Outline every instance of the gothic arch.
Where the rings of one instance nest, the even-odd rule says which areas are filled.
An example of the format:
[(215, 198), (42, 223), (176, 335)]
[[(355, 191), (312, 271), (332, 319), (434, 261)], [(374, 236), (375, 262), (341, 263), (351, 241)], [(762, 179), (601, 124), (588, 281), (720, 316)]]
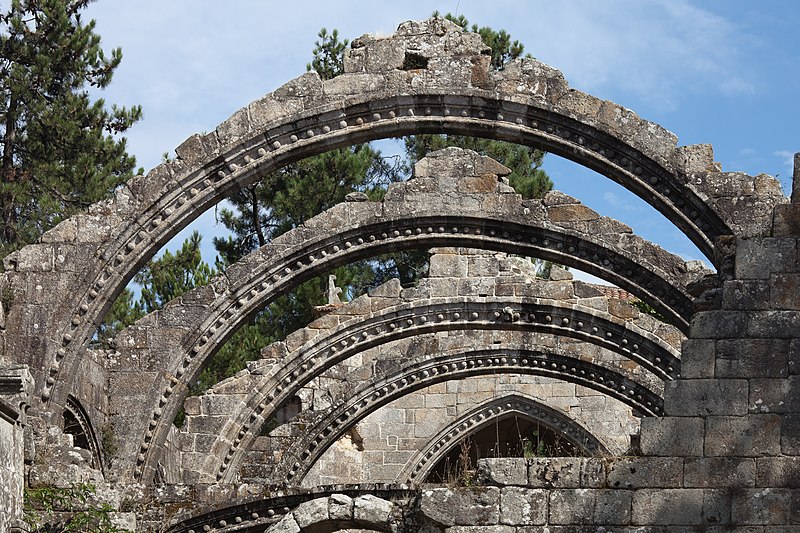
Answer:
[(442, 459), (463, 439), (502, 418), (517, 415), (539, 422), (544, 426), (562, 435), (578, 449), (591, 456), (607, 455), (607, 451), (601, 440), (564, 413), (551, 408), (533, 398), (519, 394), (508, 394), (487, 401), (461, 416), (444, 428), (414, 455), (397, 479), (397, 483), (419, 483), (424, 481), (434, 466)]
[[(171, 374), (157, 374), (158, 383), (147, 385), (161, 391), (161, 398), (151, 398), (150, 422), (137, 462), (144, 463), (154, 442), (160, 442), (185, 393), (186, 385), (206, 361), (241, 324), (278, 294), (338, 264), (392, 250), (447, 244), (509, 250), (546, 257), (602, 275), (643, 296), (686, 327), (691, 305), (686, 286), (705, 272), (629, 233), (630, 229), (609, 219), (605, 219), (566, 196), (555, 193), (544, 200), (522, 202), (490, 173), (498, 171), (497, 163), (469, 152), (450, 151), (431, 156), (412, 182), (392, 186), (384, 203), (346, 203), (336, 206), (243, 259), (210, 285), (190, 292), (123, 332), (117, 339), (118, 346), (136, 345), (145, 330), (149, 338), (163, 339), (164, 346), (148, 345), (149, 352), (159, 354), (161, 366)], [(461, 200), (452, 201), (452, 189), (468, 177), (481, 179), (469, 196), (484, 218), (466, 218)], [(473, 176), (448, 174), (440, 161), (456, 158), (466, 161), (455, 169), (471, 168)], [(428, 205), (428, 217), (421, 216), (422, 205)], [(424, 193), (414, 190), (424, 183)], [(176, 332), (184, 333), (176, 343)], [(497, 219), (487, 218), (494, 211)], [(159, 327), (170, 334), (159, 333)]]
[[(599, 215), (565, 195), (554, 195), (554, 199), (522, 201), (520, 197), (502, 189), (482, 194), (473, 194), (472, 203), (454, 202), (446, 181), (458, 179), (450, 176), (440, 181), (441, 189), (416, 195), (412, 184), (397, 184), (391, 188), (384, 202), (346, 203), (336, 206), (247, 256), (231, 267), (209, 287), (193, 291), (158, 314), (162, 317), (169, 314), (170, 308), (194, 298), (208, 310), (194, 323), (181, 322), (181, 326), (194, 330), (179, 342), (191, 359), (170, 371), (183, 382), (194, 375), (204, 362), (239, 326), (276, 297), (304, 281), (345, 263), (390, 252), (435, 246), (464, 246), (504, 251), (544, 258), (586, 271), (620, 286), (648, 302), (685, 329), (691, 314), (691, 300), (685, 285), (701, 275), (703, 271), (632, 234), (627, 226)], [(65, 347), (56, 354), (51, 371), (54, 383), (45, 384), (45, 395), (48, 399), (63, 371), (68, 376), (76, 371), (67, 362)]]
[[(464, 297), (435, 297), (431, 302), (400, 301), (374, 312), (351, 315), (346, 305), (340, 310), (345, 321), (323, 330), (313, 324), (286, 339), (290, 349), (279, 342), (269, 350), (279, 358), (279, 363), (262, 380), (246, 386), (251, 392), (242, 399), (236, 412), (229, 414), (230, 420), (220, 432), (215, 447), (217, 476), (225, 474), (258, 432), (261, 425), (283, 402), (326, 369), (356, 354), (397, 339), (455, 329), (537, 331), (574, 338), (599, 346), (637, 363), (660, 379), (673, 380), (679, 373), (678, 351), (662, 339), (633, 322), (622, 321), (602, 312), (578, 304), (533, 298), (479, 298), (474, 301)], [(629, 403), (631, 388), (618, 379), (610, 379), (623, 389), (609, 394)], [(647, 413), (658, 414), (660, 409), (658, 400), (634, 407)], [(371, 309), (366, 296), (363, 301), (351, 303), (357, 309)], [(558, 363), (566, 376), (576, 363)], [(591, 388), (599, 385), (583, 379), (581, 383)], [(577, 360), (574, 354), (564, 356), (568, 360)], [(634, 394), (651, 400), (653, 395)], [(590, 369), (586, 374), (603, 375)], [(601, 383), (599, 390), (607, 391), (607, 386)]]
[[(653, 392), (615, 371), (562, 354), (521, 348), (516, 350), (479, 350), (429, 359), (410, 366), (402, 371), (355, 391), (347, 401), (335, 406), (327, 413), (308, 427), (284, 454), (273, 475), (275, 479), (285, 483), (299, 483), (318, 458), (353, 425), (380, 407), (401, 396), (436, 383), (490, 373), (513, 373), (548, 376), (574, 383), (602, 392), (621, 401), (647, 416), (662, 414), (663, 400)], [(218, 480), (225, 479), (225, 474), (237, 451), (234, 445), (220, 466)]]
[[(753, 178), (719, 173), (708, 146), (678, 148), (673, 134), (617, 105), (570, 89), (560, 72), (531, 59), (514, 62), (499, 72), (490, 72), (482, 43), (445, 21), (401, 24), (389, 47), (383, 39), (366, 39), (349, 52), (345, 75), (323, 82), (313, 74), (302, 76), (234, 114), (211, 134), (192, 137), (175, 150), (179, 157), (120, 188), (113, 200), (95, 205), (87, 216), (71, 219), (42, 238), (46, 243), (74, 231), (73, 243), (99, 259), (83, 270), (75, 289), (58, 307), (56, 316), (69, 317), (52, 328), (48, 350), (49, 366), (57, 375), (64, 360), (67, 384), (75, 377), (71, 359), (136, 270), (173, 235), (215, 202), (274, 168), (324, 150), (377, 138), (436, 131), (492, 137), (537, 145), (600, 172), (626, 186), (672, 220), (710, 257), (714, 240), (723, 235), (762, 233), (768, 220), (754, 220), (741, 202), (732, 208), (730, 198), (737, 195), (749, 197), (745, 202), (773, 204), (785, 201), (775, 180), (762, 180), (760, 192), (752, 194)], [(404, 51), (423, 49), (430, 56), (426, 70), (403, 70)], [(54, 394), (50, 386), (41, 395), (46, 403)], [(57, 391), (55, 397), (63, 402), (65, 391)], [(383, 49), (389, 56), (376, 59)], [(99, 232), (81, 232), (83, 226)], [(70, 251), (70, 260), (82, 255)]]

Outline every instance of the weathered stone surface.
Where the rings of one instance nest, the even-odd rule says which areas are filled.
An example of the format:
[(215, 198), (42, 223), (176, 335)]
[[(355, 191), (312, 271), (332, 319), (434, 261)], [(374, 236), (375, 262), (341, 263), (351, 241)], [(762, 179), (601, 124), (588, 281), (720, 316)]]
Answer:
[(301, 530), (322, 522), (329, 520), (328, 504), (329, 506), (328, 498), (320, 498), (300, 504), (293, 512), (294, 518), (298, 526)]
[(499, 523), (500, 509), (500, 489), (495, 487), (483, 487), (481, 488), (463, 488), (455, 489), (443, 488), (423, 491), (420, 507), (420, 514), (435, 523), (443, 526), (464, 525), (494, 525)]
[(543, 488), (577, 488), (581, 487), (581, 462), (580, 458), (542, 458), (529, 460), (528, 478), (528, 485), (532, 487)]
[(503, 487), (500, 493), (500, 523), (517, 526), (526, 525), (541, 525), (546, 523), (548, 513), (547, 494), (544, 490), (519, 487)]
[(494, 485), (513, 485), (524, 486), (528, 484), (528, 465), (526, 459), (522, 458), (498, 458), (496, 459), (482, 459), (478, 461), (477, 468), (477, 478), (480, 483)]
[(696, 379), (675, 381), (666, 384), (664, 392), (665, 398), (665, 414), (673, 416), (722, 415), (743, 415), (747, 413), (748, 384), (747, 380), (719, 379)]
[(706, 422), (705, 453), (710, 456), (733, 456), (754, 457), (780, 454), (780, 448), (781, 416), (766, 414), (764, 415), (750, 415), (739, 417), (709, 417)]
[(683, 484), (683, 458), (623, 458), (610, 461), (608, 467), (608, 484), (610, 488), (622, 488), (626, 489), (641, 488), (680, 488)]
[(703, 456), (703, 440), (699, 438), (686, 438), (690, 435), (699, 436), (704, 430), (704, 421), (698, 418), (674, 417), (648, 418), (642, 421), (641, 440), (641, 447), (643, 454), (655, 456)]
[[(551, 406), (555, 426), (580, 432), (585, 422), (619, 455), (626, 450), (618, 443), (637, 433), (641, 416), (641, 451), (653, 457), (610, 460), (559, 458), (531, 462), (531, 476), (498, 468), (483, 477), (504, 487), (431, 491), (422, 516), (452, 531), (529, 531), (548, 520), (551, 533), (613, 527), (619, 531), (720, 530), (771, 532), (795, 530), (800, 523), (796, 457), (800, 455), (800, 411), (796, 377), (800, 372), (800, 279), (797, 248), (800, 157), (796, 157), (791, 205), (772, 176), (721, 171), (708, 144), (676, 148), (676, 136), (623, 107), (570, 89), (561, 72), (529, 57), (492, 72), (481, 37), (439, 18), (402, 24), (394, 36), (357, 38), (345, 56), (345, 75), (323, 82), (315, 72), (303, 75), (233, 114), (209, 134), (191, 136), (176, 149), (177, 158), (117, 188), (112, 196), (47, 232), (39, 242), (4, 257), (0, 288), (0, 363), (28, 363), (35, 377), (38, 401), (23, 401), (0, 386), (0, 533), (18, 524), (22, 480), (32, 485), (114, 481), (119, 485), (100, 487), (119, 509), (123, 490), (141, 515), (121, 525), (161, 530), (179, 513), (214, 508), (203, 531), (239, 523), (221, 508), (239, 498), (263, 497), (267, 489), (223, 483), (243, 474), (242, 456), (262, 462), (245, 466), (265, 477), (274, 475), (274, 465), (302, 460), (291, 447), (314, 422), (369, 384), (379, 398), (397, 384), (376, 384), (389, 372), (456, 349), (493, 348), (481, 365), (515, 357), (520, 346), (531, 347), (624, 376), (626, 386), (568, 381), (587, 374), (569, 364), (537, 367), (561, 379), (498, 374), (432, 383), (428, 400), (412, 393), (371, 420), (351, 424), (337, 451), (348, 460), (329, 462), (341, 481), (365, 472), (368, 480), (392, 481), (415, 467), (421, 452), (473, 407), (518, 390)], [(203, 208), (245, 186), (275, 161), (297, 160), (348, 141), (436, 128), (515, 139), (533, 145), (539, 139), (590, 168), (619, 168), (612, 176), (662, 206), (719, 267), (712, 283), (698, 284), (694, 312), (687, 294), (702, 272), (633, 235), (625, 224), (606, 219), (567, 195), (551, 191), (543, 200), (522, 200), (507, 184), (508, 168), (478, 154), (449, 149), (420, 161), (413, 180), (392, 185), (383, 202), (368, 202), (361, 193), (250, 254), (206, 286), (192, 290), (118, 335), (108, 350), (87, 349), (104, 314), (136, 270)], [(484, 246), (527, 254), (538, 249), (578, 266), (590, 264), (635, 292), (648, 296), (690, 335), (678, 369), (681, 332), (640, 316), (632, 307), (570, 282), (557, 268), (547, 281), (532, 281), (518, 260), (441, 251), (431, 261), (432, 280), (401, 291), (398, 281), (351, 302), (265, 351), (270, 359), (214, 386), (209, 394), (185, 401), (187, 423), (180, 430), (170, 425), (193, 378), (237, 328), (297, 284), (345, 262), (432, 242)], [(352, 497), (323, 491), (301, 493), (290, 483), (276, 508), (287, 514), (270, 531), (326, 530), (328, 518), (384, 530), (399, 512), (394, 503), (347, 488)], [(330, 333), (373, 318), (405, 298), (398, 314), (421, 302), (440, 308), (430, 316), (415, 314), (344, 334), (313, 359), (299, 361)], [(624, 398), (631, 382), (652, 391), (651, 409), (664, 389), (667, 418), (636, 415), (602, 394), (611, 389)], [(397, 351), (407, 358), (366, 355), (352, 346), (382, 343), (373, 333), (398, 328), (406, 338), (425, 328), (432, 338)], [(673, 383), (641, 368), (640, 356), (657, 365), (657, 356), (628, 341), (633, 332), (659, 345), (658, 355), (671, 359)], [(564, 338), (551, 334), (556, 324), (523, 309), (551, 299)], [(254, 434), (269, 416), (283, 424), (266, 437)], [(96, 469), (111, 434), (118, 438), (115, 454), (105, 450), (106, 472)], [(333, 349), (353, 351), (321, 374)], [(426, 370), (444, 374), (458, 370), (463, 358)], [(472, 321), (455, 336), (453, 324), (467, 316)], [(397, 497), (404, 489), (371, 487)], [(260, 519), (246, 508), (237, 519)], [(171, 481), (190, 483), (184, 495)], [(585, 490), (617, 485), (626, 489)]]
[(688, 488), (720, 488), (753, 487), (756, 481), (756, 464), (753, 458), (705, 457), (703, 458), (686, 458), (684, 465), (684, 486)]
[(672, 526), (695, 525), (701, 524), (704, 505), (704, 491), (699, 489), (644, 489), (633, 492), (632, 507), (632, 523), (636, 525), (667, 525)]
[(757, 474), (755, 487), (761, 487), (794, 488), (800, 488), (800, 458), (796, 457), (763, 457), (755, 460)]
[(365, 495), (357, 497), (353, 501), (353, 519), (357, 524), (371, 526), (377, 529), (382, 529), (387, 528), (394, 507), (392, 503), (372, 495)]
[(786, 489), (743, 489), (733, 493), (731, 504), (731, 523), (746, 525), (789, 524), (792, 502), (792, 492)]

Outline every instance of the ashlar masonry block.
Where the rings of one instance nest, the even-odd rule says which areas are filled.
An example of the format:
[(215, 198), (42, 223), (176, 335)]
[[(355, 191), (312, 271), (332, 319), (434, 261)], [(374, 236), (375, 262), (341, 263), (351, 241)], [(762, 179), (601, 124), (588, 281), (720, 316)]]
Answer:
[(748, 381), (741, 379), (697, 379), (695, 380), (682, 380), (665, 383), (664, 396), (664, 412), (670, 416), (739, 415), (747, 414), (748, 390)]

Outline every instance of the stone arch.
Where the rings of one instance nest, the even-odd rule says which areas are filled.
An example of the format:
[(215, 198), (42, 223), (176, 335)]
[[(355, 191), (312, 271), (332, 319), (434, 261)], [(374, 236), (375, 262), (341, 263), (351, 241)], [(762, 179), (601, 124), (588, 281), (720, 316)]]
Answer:
[[(198, 371), (203, 362), (241, 323), (267, 304), (277, 295), (318, 274), (347, 262), (385, 253), (413, 248), (448, 245), (502, 250), (545, 258), (587, 271), (618, 285), (643, 299), (687, 329), (692, 303), (685, 286), (703, 274), (703, 270), (676, 257), (632, 234), (627, 226), (599, 215), (566, 195), (554, 193), (544, 200), (524, 201), (496, 179), (487, 181), (488, 174), (505, 171), (497, 163), (472, 153), (448, 151), (428, 160), (417, 172), (414, 181), (392, 186), (383, 202), (347, 203), (336, 206), (246, 257), (231, 267), (210, 288), (195, 290), (172, 306), (196, 299), (208, 312), (193, 324), (185, 325), (185, 317), (181, 317), (181, 327), (196, 328), (191, 337), (180, 341), (192, 360), (171, 370), (182, 382)], [(66, 352), (63, 348), (51, 369), (51, 375), (58, 377)], [(464, 159), (459, 166), (448, 168), (445, 164), (458, 156)], [(455, 192), (463, 193), (457, 203), (452, 199)], [(169, 305), (159, 316), (163, 317), (172, 311)], [(54, 385), (47, 383), (45, 393)]]
[(63, 412), (64, 422), (64, 432), (73, 436), (73, 442), (74, 446), (87, 450), (91, 455), (90, 466), (99, 470), (104, 471), (105, 467), (103, 459), (103, 450), (95, 433), (88, 414), (83, 407), (78, 399), (70, 395), (67, 398), (66, 406)]
[[(631, 308), (639, 319), (623, 320), (597, 309), (599, 292), (587, 294), (587, 299), (575, 298), (574, 286), (581, 287), (580, 282), (555, 281), (526, 284), (527, 275), (506, 276), (508, 283), (516, 279), (518, 290), (531, 298), (449, 296), (445, 289), (430, 289), (450, 286), (446, 278), (425, 278), (416, 289), (402, 291), (396, 281), (379, 288), (371, 295), (365, 295), (288, 337), (285, 343), (275, 343), (263, 355), (279, 361), (272, 370), (259, 370), (259, 379), (252, 383), (230, 384), (233, 388), (252, 391), (235, 402), (236, 412), (226, 411), (231, 421), (218, 430), (218, 440), (213, 455), (221, 473), (227, 471), (275, 408), (325, 369), (353, 355), (393, 340), (432, 332), (458, 329), (489, 330), (542, 331), (586, 341), (608, 349), (624, 357), (638, 362), (660, 379), (671, 379), (679, 373), (676, 345), (681, 341), (677, 331)], [(432, 274), (442, 267), (437, 258), (447, 258), (447, 254), (436, 254), (431, 259)], [(566, 301), (535, 298), (534, 295), (549, 295), (555, 298), (574, 298)]]
[[(455, 379), (443, 374), (444, 380), (436, 378), (438, 371), (433, 358), (445, 364), (463, 362), (466, 354), (482, 350), (487, 353), (513, 353), (524, 347), (535, 346), (538, 352), (559, 357), (556, 369), (524, 370), (518, 375), (531, 376), (545, 376), (564, 383), (578, 383), (630, 408), (630, 402), (623, 403), (607, 393), (606, 384), (612, 381), (631, 390), (625, 383), (632, 382), (640, 389), (652, 391), (654, 398), (646, 409), (660, 406), (664, 383), (658, 377), (638, 366), (631, 366), (627, 359), (599, 347), (552, 334), (500, 329), (496, 330), (450, 330), (445, 337), (440, 333), (429, 333), (380, 345), (359, 354), (360, 362), (350, 365), (345, 361), (312, 381), (304, 390), (304, 412), (289, 425), (301, 427), (304, 433), (319, 422), (318, 417), (351, 402), (353, 394), (366, 390), (378, 392), (386, 381), (396, 382), (418, 367), (431, 368), (435, 371), (426, 378), (435, 380), (433, 384)], [(260, 391), (278, 365), (269, 357), (249, 365), (247, 370), (223, 381), (201, 396), (187, 399), (187, 425), (174, 438), (175, 442), (187, 443), (181, 450), (180, 464), (184, 473), (194, 478), (210, 481), (218, 477), (231, 482), (242, 477), (249, 451), (255, 447), (264, 424), (274, 416), (264, 413), (258, 420), (251, 416), (259, 408)], [(373, 400), (392, 401), (421, 393), (426, 384), (419, 380), (418, 387), (395, 389), (392, 398), (374, 398), (367, 392), (367, 407), (374, 414), (377, 406)], [(283, 450), (293, 446), (292, 431), (285, 427), (271, 446)], [(570, 376), (577, 360), (588, 379), (576, 382)], [(466, 376), (487, 377), (497, 373), (493, 365), (483, 366), (483, 372)], [(326, 392), (321, 403), (311, 399), (314, 390)], [(600, 371), (596, 373), (580, 361), (589, 362)], [(408, 354), (406, 359), (397, 362), (396, 354)], [(538, 369), (545, 359), (536, 359)], [(514, 374), (513, 367), (501, 373)], [(271, 479), (269, 475), (259, 474), (259, 478)], [(620, 452), (619, 443), (614, 447), (616, 454)], [(276, 353), (271, 350), (265, 355), (272, 356)], [(259, 396), (252, 399), (251, 391)]]
[[(550, 376), (600, 391), (619, 400), (645, 415), (652, 416), (662, 413), (663, 400), (645, 387), (615, 371), (562, 354), (520, 348), (516, 350), (485, 349), (433, 358), (411, 365), (402, 371), (355, 391), (347, 401), (335, 406), (312, 424), (307, 424), (307, 428), (285, 453), (275, 470), (274, 478), (284, 483), (298, 483), (327, 448), (357, 422), (380, 407), (403, 395), (435, 383), (490, 373), (513, 373)], [(234, 458), (230, 451), (228, 457)], [(224, 473), (222, 466), (219, 473)]]
[[(158, 375), (161, 383), (153, 386), (163, 392), (154, 404), (148, 433), (162, 435), (147, 441), (164, 440), (162, 418), (169, 422), (178, 408), (172, 393), (177, 391), (179, 400), (188, 380), (199, 371), (203, 363), (244, 321), (282, 291), (344, 261), (407, 247), (450, 244), (509, 250), (543, 256), (602, 275), (637, 293), (683, 323), (687, 323), (691, 305), (685, 286), (705, 272), (632, 235), (624, 225), (605, 219), (566, 196), (555, 193), (544, 200), (521, 202), (517, 194), (504, 194), (503, 184), (490, 175), (498, 164), (468, 153), (462, 166), (430, 175), (442, 159), (452, 161), (451, 152), (432, 159), (411, 183), (394, 185), (383, 204), (345, 203), (331, 209), (232, 266), (217, 283), (191, 292), (117, 337), (119, 346), (136, 345), (145, 331), (153, 331), (152, 338), (164, 337), (169, 345), (151, 350), (173, 359), (161, 363), (172, 375)], [(463, 168), (472, 168), (471, 199), (484, 218), (467, 219), (462, 202), (448, 203), (458, 179), (465, 179)], [(181, 340), (176, 343), (174, 331), (188, 330)], [(167, 338), (157, 332), (159, 326), (173, 332)], [(428, 204), (429, 217), (423, 217), (420, 210)], [(495, 222), (486, 215), (493, 211), (499, 214)], [(441, 215), (449, 208), (453, 215)]]
[[(380, 137), (435, 131), (479, 135), (534, 144), (595, 169), (628, 187), (665, 214), (691, 237), (710, 258), (713, 241), (721, 235), (763, 233), (767, 219), (753, 220), (748, 205), (768, 205), (785, 201), (775, 181), (763, 177), (754, 193), (754, 178), (719, 173), (708, 146), (676, 148), (676, 137), (619, 106), (570, 89), (560, 72), (531, 59), (511, 63), (502, 72), (490, 72), (483, 47), (473, 36), (442, 20), (403, 24), (391, 39), (365, 39), (348, 54), (346, 74), (324, 83), (312, 74), (303, 76), (234, 114), (211, 134), (192, 137), (175, 150), (179, 158), (120, 188), (112, 201), (95, 205), (87, 216), (69, 220), (45, 236), (42, 242), (54, 242), (66, 235), (77, 245), (71, 259), (86, 253), (101, 259), (83, 271), (80, 281), (58, 307), (59, 324), (53, 326), (48, 349), (49, 367), (54, 367), (86, 341), (118, 293), (147, 258), (193, 218), (234, 189), (256, 180), (260, 173), (323, 150)], [(430, 58), (425, 71), (403, 71), (404, 50), (421, 50)], [(98, 235), (82, 233), (82, 226), (100, 231)], [(48, 402), (54, 391), (44, 389), (42, 398)], [(24, 254), (9, 258), (9, 266), (18, 262)], [(70, 368), (66, 382), (75, 377)], [(55, 395), (63, 401), (64, 391)], [(382, 52), (388, 56), (375, 61)]]
[(226, 505), (180, 515), (170, 521), (165, 530), (169, 533), (199, 533), (203, 531), (232, 532), (299, 531), (335, 531), (343, 526), (379, 531), (394, 531), (404, 512), (409, 507), (414, 494), (406, 488), (386, 485), (374, 485), (367, 487), (348, 487), (341, 490), (283, 490), (276, 494), (269, 491), (260, 496), (240, 497)]
[(419, 483), (425, 480), (432, 468), (456, 446), (460, 440), (501, 418), (516, 414), (539, 422), (550, 429), (560, 433), (575, 446), (587, 455), (607, 455), (607, 451), (599, 438), (592, 434), (569, 416), (527, 396), (515, 393), (491, 399), (464, 414), (444, 428), (414, 455), (397, 479), (397, 483)]
[(291, 531), (315, 533), (332, 533), (345, 528), (365, 529), (389, 533), (395, 530), (393, 526), (400, 510), (396, 508), (394, 503), (371, 495), (363, 495), (354, 499), (342, 494), (334, 494), (326, 498), (320, 498), (302, 503), (294, 510), (282, 518), (279, 522), (267, 529), (265, 533), (280, 533), (286, 531)]

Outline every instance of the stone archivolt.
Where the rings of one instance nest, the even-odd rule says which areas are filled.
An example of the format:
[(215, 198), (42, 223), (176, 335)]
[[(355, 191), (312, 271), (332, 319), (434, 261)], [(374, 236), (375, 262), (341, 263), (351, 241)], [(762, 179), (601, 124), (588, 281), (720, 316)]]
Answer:
[[(22, 465), (30, 482), (66, 482), (105, 474), (81, 469), (83, 453), (69, 455), (73, 436), (94, 442), (94, 459), (112, 461), (104, 476), (137, 501), (157, 501), (154, 511), (139, 515), (141, 527), (169, 525), (171, 531), (227, 530), (320, 531), (346, 527), (440, 531), (467, 525), (511, 532), (530, 527), (662, 527), (701, 531), (711, 526), (790, 530), (798, 526), (800, 425), (797, 385), (800, 214), (771, 176), (722, 172), (708, 145), (677, 147), (676, 136), (617, 105), (571, 89), (558, 71), (531, 58), (515, 61), (495, 73), (479, 37), (440, 19), (402, 24), (391, 38), (358, 38), (345, 57), (345, 74), (325, 82), (307, 73), (243, 108), (209, 134), (193, 136), (176, 149), (177, 158), (117, 189), (113, 198), (57, 225), (37, 243), (5, 257), (0, 286), (0, 370), (28, 364), (38, 400), (30, 401), (32, 383), (0, 390), (1, 489), (10, 502), (0, 513), (0, 533), (20, 522)], [(604, 355), (584, 362), (576, 351), (538, 350), (545, 359), (564, 355), (562, 380), (581, 362), (589, 372), (614, 372), (631, 382), (616, 393), (647, 415), (663, 389), (663, 414), (641, 418), (641, 457), (485, 465), (487, 488), (407, 490), (396, 486), (302, 491), (264, 497), (264, 488), (217, 484), (145, 493), (155, 480), (181, 476), (180, 434), (170, 424), (185, 397), (187, 384), (234, 331), (277, 296), (348, 261), (400, 250), (446, 246), (475, 248), (545, 258), (598, 275), (649, 303), (678, 327), (672, 331), (641, 318), (615, 316), (626, 308), (611, 300), (599, 311), (587, 301), (568, 302), (543, 293), (535, 296), (493, 274), (473, 284), (477, 292), (445, 292), (446, 281), (471, 277), (457, 258), (438, 259), (453, 272), (426, 281), (431, 291), (391, 295), (362, 297), (323, 317), (314, 340), (308, 327), (286, 340), (270, 376), (240, 375), (214, 390), (254, 381), (267, 384), (224, 420), (198, 476), (233, 480), (250, 429), (297, 390), (299, 397), (335, 378), (337, 369), (381, 361), (380, 348), (471, 329), (512, 337), (518, 345), (505, 353), (520, 362), (532, 335), (566, 335), (597, 346)], [(576, 161), (625, 186), (665, 215), (699, 247), (719, 272), (712, 274), (632, 235), (627, 226), (603, 217), (563, 194), (553, 192), (541, 201), (522, 201), (501, 180), (507, 168), (473, 154), (445, 151), (420, 162), (411, 181), (391, 187), (382, 203), (347, 201), (243, 259), (209, 286), (191, 292), (118, 335), (113, 352), (87, 350), (96, 327), (131, 277), (164, 243), (214, 203), (286, 163), (333, 148), (374, 139), (429, 132), (475, 135), (535, 146)], [(404, 372), (400, 366), (348, 390), (375, 395), (378, 381)], [(430, 363), (439, 371), (446, 365), (425, 354), (405, 362), (408, 370)], [(477, 352), (452, 350), (445, 374)], [(81, 427), (74, 435), (61, 433), (66, 408)], [(113, 427), (119, 440), (113, 454), (102, 430)], [(62, 477), (48, 478), (66, 457), (73, 462)], [(349, 404), (344, 385), (335, 409)], [(322, 362), (336, 342), (344, 350)], [(365, 497), (363, 490), (377, 492), (382, 501)], [(506, 291), (483, 296), (485, 286)], [(196, 508), (176, 518), (173, 509)], [(369, 301), (370, 309), (345, 315)], [(319, 362), (305, 359), (317, 347)], [(305, 440), (294, 443), (302, 458)], [(530, 283), (545, 291), (556, 285)]]
[[(521, 333), (507, 336), (511, 342), (499, 348), (496, 338), (487, 338), (482, 345), (473, 335), (471, 347), (451, 346), (452, 356), (437, 358), (443, 347), (436, 345), (422, 358), (409, 359), (402, 348), (393, 350), (390, 357), (401, 367), (397, 375), (373, 376), (364, 384), (353, 384), (366, 391), (354, 393), (365, 398), (340, 398), (328, 416), (336, 420), (337, 434), (330, 436), (329, 423), (321, 423), (319, 432), (325, 431), (325, 441), (312, 441), (314, 453), (297, 450), (297, 456), (316, 456), (350, 426), (393, 397), (444, 380), (495, 372), (551, 375), (603, 391), (647, 414), (660, 414), (661, 399), (647, 388), (654, 382), (679, 375), (678, 346), (682, 337), (678, 329), (659, 322), (617, 299), (608, 300), (600, 291), (579, 282), (536, 280), (529, 262), (500, 255), (483, 255), (478, 251), (441, 250), (430, 258), (430, 276), (413, 289), (402, 289), (395, 280), (337, 309), (281, 342), (264, 349), (268, 361), (275, 361), (274, 367), (254, 366), (255, 374), (243, 373), (212, 390), (202, 401), (228, 407), (227, 423), (221, 428), (219, 416), (189, 417), (189, 428), (201, 427), (206, 435), (219, 434), (218, 441), (207, 449), (214, 452), (201, 459), (198, 453), (189, 453), (186, 471), (207, 463), (206, 472), (216, 472), (216, 479), (233, 479), (228, 473), (266, 420), (270, 419), (278, 408), (329, 367), (397, 339), (454, 331), (502, 331)], [(546, 336), (567, 337), (579, 340), (560, 349), (530, 350), (512, 340), (533, 340), (526, 332), (538, 332)], [(621, 364), (607, 367), (605, 351), (654, 375), (647, 381)], [(382, 400), (375, 405), (365, 402), (375, 394)], [(207, 406), (207, 413), (220, 413), (223, 408)], [(592, 345), (602, 349), (600, 357), (593, 357)], [(309, 429), (303, 433), (311, 440), (318, 435)], [(393, 390), (391, 395), (379, 392), (387, 388)], [(503, 293), (519, 295), (498, 298)], [(462, 272), (458, 278), (447, 275)]]
[[(554, 192), (543, 200), (524, 201), (498, 179), (507, 170), (495, 162), (474, 154), (448, 150), (431, 156), (416, 169), (414, 179), (391, 187), (382, 203), (343, 203), (312, 219), (228, 268), (224, 277), (191, 292), (121, 333), (116, 342), (120, 354), (111, 355), (115, 362), (114, 386), (143, 394), (137, 419), (135, 406), (129, 402), (124, 409), (127, 427), (144, 435), (135, 469), (138, 477), (150, 478), (158, 458), (153, 452), (165, 441), (170, 424), (184, 397), (186, 386), (213, 354), (234, 331), (275, 298), (309, 279), (345, 262), (398, 250), (449, 244), (522, 252), (555, 260), (611, 279), (685, 326), (690, 307), (686, 286), (708, 272), (694, 263), (688, 263), (631, 234), (628, 227), (599, 215), (570, 197)], [(152, 358), (154, 353), (159, 357), (158, 368), (170, 369), (168, 374), (153, 371), (143, 374), (140, 367), (131, 367), (125, 362)], [(161, 396), (154, 398), (150, 390), (161, 390)]]

